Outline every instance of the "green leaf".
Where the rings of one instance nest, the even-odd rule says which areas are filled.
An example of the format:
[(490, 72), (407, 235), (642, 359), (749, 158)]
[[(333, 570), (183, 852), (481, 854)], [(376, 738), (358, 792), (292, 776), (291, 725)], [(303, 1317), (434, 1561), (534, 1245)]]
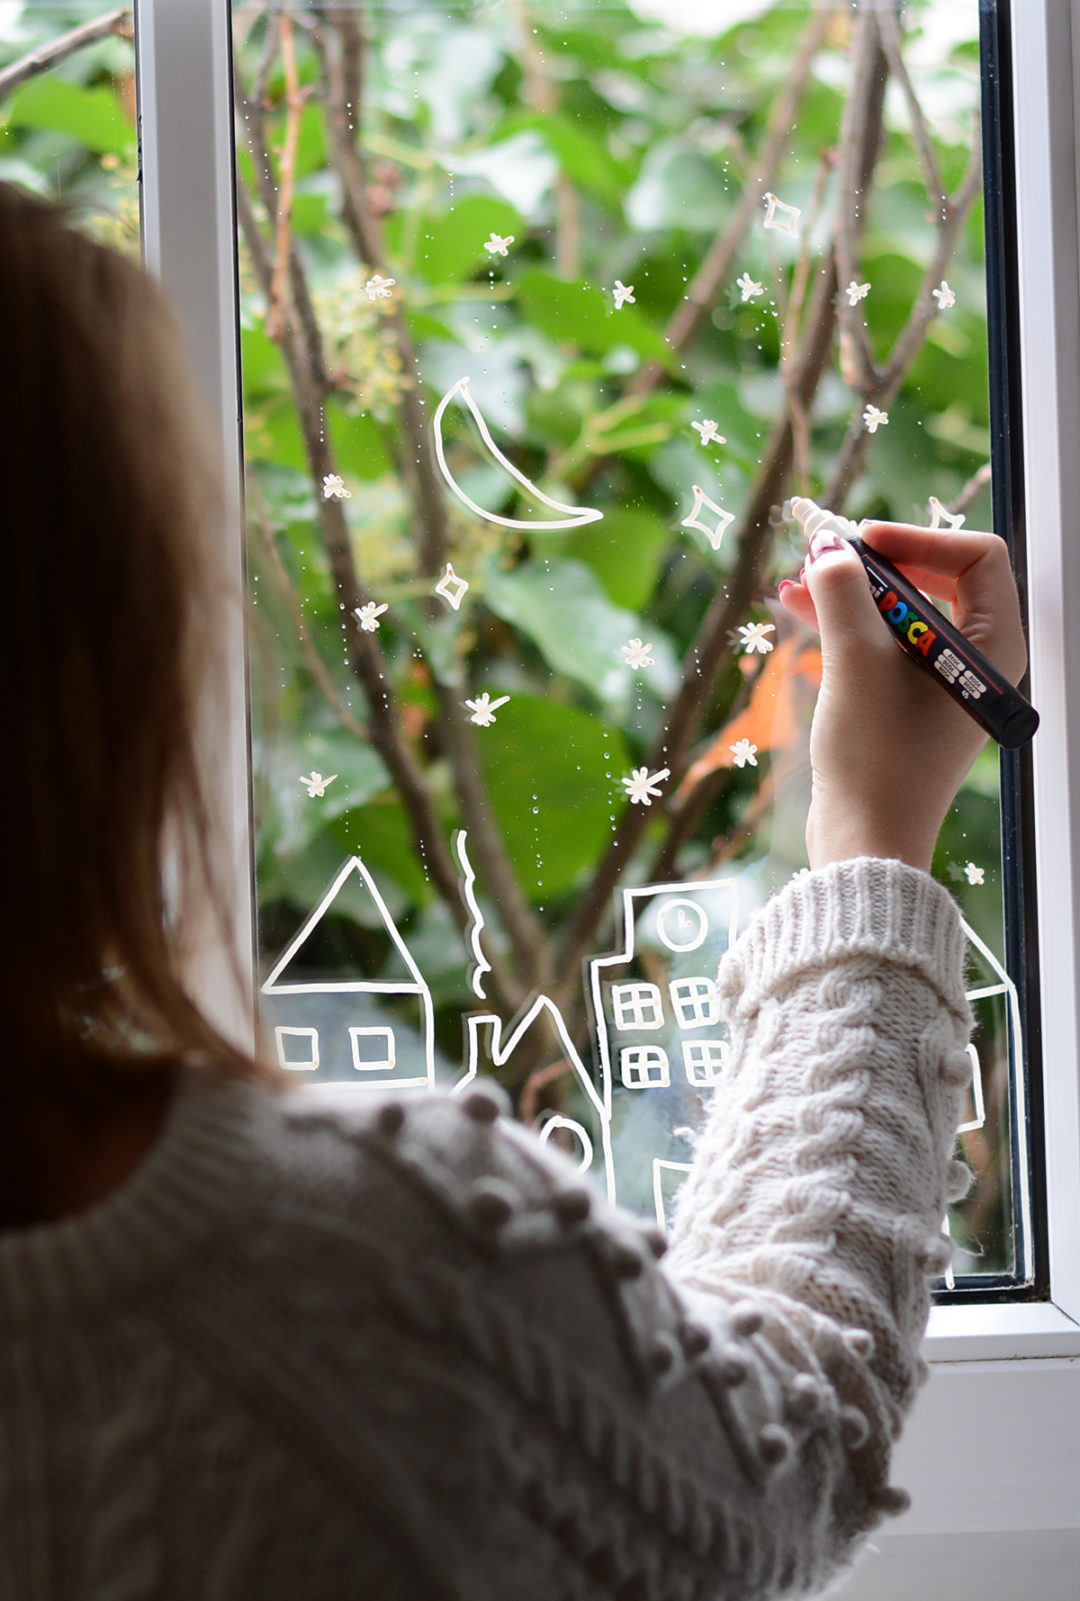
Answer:
[(265, 333), (260, 326), (241, 328), (241, 363), (245, 401), (267, 394), (283, 394), (288, 388), (288, 377), (279, 347)]
[[(611, 834), (611, 816), (619, 813), (620, 778), (630, 771), (630, 756), (622, 735), (580, 709), (539, 698), (515, 694), (492, 728), (479, 731), (481, 765), (510, 855), (528, 897), (539, 904), (569, 891), (583, 873), (592, 867)], [(490, 893), (489, 886), (479, 885), (482, 894)]]
[(126, 118), (120, 99), (113, 90), (105, 88), (88, 89), (54, 76), (42, 76), (30, 80), (16, 94), (5, 119), (11, 126), (31, 127), (64, 134), (99, 154), (126, 154), (135, 144), (135, 129)]
[[(499, 256), (492, 257), (483, 247), (492, 232), (522, 240), (526, 225), (519, 212), (505, 201), (482, 195), (464, 197), (451, 211), (427, 215), (420, 220), (411, 255), (412, 270), (431, 283), (453, 283), (469, 278), (484, 264), (506, 265)], [(397, 248), (408, 254), (409, 244), (403, 238)]]
[(610, 599), (616, 604), (636, 613), (644, 607), (653, 594), (666, 551), (672, 540), (671, 528), (651, 512), (631, 507), (615, 507), (605, 512), (603, 521), (571, 536), (564, 547), (567, 555), (586, 563), (600, 579)]
[(661, 336), (635, 306), (627, 304), (615, 312), (612, 299), (593, 284), (580, 281), (568, 281), (538, 270), (531, 270), (522, 275), (517, 286), (519, 303), (526, 318), (535, 327), (560, 344), (572, 344), (585, 353), (603, 355), (618, 345), (629, 346), (643, 356), (669, 367), (673, 354)]
[(594, 195), (616, 210), (621, 207), (622, 197), (632, 179), (632, 169), (610, 155), (599, 137), (586, 133), (563, 117), (539, 114), (527, 114), (511, 121), (515, 129), (534, 129), (558, 160), (561, 169), (582, 192)]
[(325, 118), (322, 103), (317, 99), (310, 99), (306, 105), (301, 115), (296, 154), (295, 176), (299, 178), (324, 169), (328, 161), (328, 154), (325, 130)]
[(346, 854), (360, 854), (385, 895), (384, 878), (391, 878), (413, 905), (424, 905), (432, 899), (433, 891), (417, 860), (410, 826), (403, 808), (399, 803), (388, 798), (343, 814), (333, 821), (332, 832)]
[[(613, 605), (592, 569), (575, 560), (529, 561), (510, 573), (489, 569), (485, 598), (490, 610), (531, 637), (553, 669), (584, 684), (603, 702), (612, 707), (626, 700), (635, 678), (626, 666), (621, 650), (631, 637), (639, 636), (644, 625), (635, 614)], [(673, 690), (678, 680), (678, 670), (670, 645), (654, 627), (649, 627), (655, 665), (648, 670), (647, 682), (665, 694)]]
[(348, 414), (336, 401), (327, 405), (327, 419), (331, 437), (343, 471), (346, 475), (369, 481), (376, 480), (391, 470), (391, 462), (379, 426), (368, 413)]
[[(277, 812), (277, 849), (290, 854), (302, 851), (339, 816), (354, 812), (389, 785), (389, 776), (380, 758), (370, 747), (342, 729), (326, 729), (306, 734), (300, 729), (287, 743), (283, 740), (273, 749), (268, 776)], [(313, 771), (335, 777), (323, 797), (310, 798), (300, 776)]]

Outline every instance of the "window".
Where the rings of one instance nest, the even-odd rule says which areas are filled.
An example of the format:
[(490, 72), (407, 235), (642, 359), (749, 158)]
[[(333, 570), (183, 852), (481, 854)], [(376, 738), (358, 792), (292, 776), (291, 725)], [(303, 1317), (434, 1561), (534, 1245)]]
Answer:
[(678, 1025), (682, 1028), (692, 1029), (711, 1025), (718, 1021), (719, 1015), (714, 981), (704, 976), (674, 980), (670, 986), (670, 994)]
[(279, 1063), (284, 1068), (295, 1071), (317, 1071), (320, 1065), (319, 1036), (318, 1030), (313, 1027), (294, 1027), (279, 1025), (274, 1028), (274, 1033)]
[[(513, 971), (542, 936), (588, 962), (588, 1027), (572, 962), (558, 967), (560, 1015), (613, 1079), (613, 1123), (633, 1138), (628, 1106), (642, 1108), (650, 1211), (667, 1215), (688, 1164), (654, 1135), (687, 1122), (668, 1097), (698, 1095), (685, 1074), (641, 1097), (624, 1087), (603, 983), (657, 983), (711, 972), (730, 931), (798, 866), (799, 740), (815, 664), (781, 639), (768, 605), (721, 614), (746, 538), (772, 542), (771, 577), (798, 553), (776, 521), (751, 519), (759, 460), (788, 392), (767, 304), (776, 299), (770, 248), (790, 293), (801, 244), (775, 229), (744, 234), (752, 255), (729, 265), (768, 292), (708, 302), (708, 359), (664, 370), (641, 330), (693, 289), (682, 319), (694, 320), (713, 234), (695, 225), (712, 205), (728, 217), (812, 12), (753, 0), (705, 6), (702, 35), (641, 33), (640, 15), (590, 6), (553, 29), (539, 0), (535, 50), (557, 58), (554, 110), (519, 104), (538, 84), (532, 49), (515, 49), (502, 5), (423, 14), (377, 6), (360, 127), (366, 180), (385, 239), (392, 299), (337, 310), (329, 344), (352, 383), (327, 391), (326, 472), (316, 472), (280, 343), (264, 337), (269, 303), (246, 245), (240, 255), (251, 575), (276, 660), (255, 676), (258, 894), (263, 971), (285, 949), (349, 853), (360, 852), (430, 990), (438, 1076), (460, 1071), (460, 1015), (480, 1004), (514, 1017)], [(977, 1042), (987, 1121), (962, 1137), (980, 1182), (952, 1219), (963, 1271), (930, 1320), (935, 1401), (917, 1411), (896, 1466), (916, 1505), (847, 1586), (857, 1601), (947, 1591), (956, 1601), (1072, 1598), (1077, 1560), (1076, 1356), (1080, 1354), (1080, 1135), (1076, 1100), (1079, 850), (1072, 822), (1080, 773), (1080, 638), (1065, 622), (1080, 600), (1070, 509), (1080, 502), (1080, 354), (1072, 17), (1066, 0), (984, 3), (982, 38), (989, 182), (957, 238), (956, 305), (935, 315), (912, 369), (873, 435), (856, 435), (850, 349), (823, 369), (807, 415), (812, 462), (835, 478), (847, 449), (862, 457), (847, 509), (928, 518), (924, 494), (953, 507), (995, 450), (993, 515), (1002, 530), (1027, 524), (1033, 697), (1044, 721), (1030, 760), (976, 765), (934, 865), (1010, 982), (1047, 1067), (1032, 1058), (1032, 1099), (1017, 1064), (1012, 995), (988, 996)], [(140, 33), (146, 256), (177, 294), (239, 478), (229, 167), (229, 72), (222, 0), (141, 0)], [(451, 489), (451, 566), (406, 562), (410, 493), (393, 468), (401, 408), (413, 394), (427, 415), (463, 374), (496, 449), (551, 498), (605, 515), (576, 529), (511, 530), (477, 517)], [(896, 80), (888, 90), (881, 168), (901, 221), (870, 213), (856, 284), (880, 361), (926, 261), (926, 202)], [(906, 6), (904, 46), (949, 186), (961, 181), (978, 92), (976, 0)], [(293, 30), (301, 106), (291, 214), (302, 267), (354, 277), (313, 29), (325, 16), (305, 6)], [(807, 214), (850, 78), (848, 6), (834, 11), (772, 193)], [(446, 465), (475, 505), (508, 517), (562, 520), (542, 499), (513, 495), (464, 398), (443, 411)], [(675, 668), (705, 620), (720, 624), (707, 723), (686, 766), (652, 760), (660, 717), (681, 693)], [(332, 979), (403, 977), (392, 936), (346, 896), (319, 952)], [(513, 877), (461, 808), (468, 772), (439, 730), (454, 696), (460, 705)], [(340, 514), (378, 616), (340, 611), (323, 521)], [(383, 649), (401, 739), (366, 740), (365, 640)], [(276, 185), (291, 101), (283, 50), (270, 60), (264, 126)], [(417, 357), (399, 391), (370, 304), (379, 319), (405, 307)], [(246, 5), (235, 17), (238, 71), (250, 94), (265, 39), (266, 11)], [(1049, 1279), (1023, 1288), (1022, 1214), (1038, 1220), (1044, 1196), (1051, 1226), (1044, 1256)], [(249, 191), (257, 174), (241, 123), (239, 162), (263, 239), (275, 240), (278, 212)], [(555, 1078), (540, 1106), (575, 1119), (598, 1149), (586, 1094), (560, 1101)], [(444, 20), (473, 77), (439, 90)], [(244, 763), (221, 775), (242, 861)], [(681, 963), (702, 926), (685, 905), (658, 923), (659, 905), (716, 903), (691, 968)], [(972, 526), (992, 519), (984, 482), (965, 513)], [(620, 615), (617, 635), (597, 622), (597, 587)], [(338, 470), (351, 499), (322, 501), (323, 479)], [(575, 196), (580, 250), (600, 268), (571, 271)], [(371, 374), (369, 413), (350, 413), (358, 378)], [(730, 525), (688, 494), (688, 445), (696, 482)], [(669, 119), (660, 149), (651, 138), (657, 96)], [(696, 443), (710, 418), (729, 443)], [(523, 1083), (544, 1053), (514, 1059)], [(335, 776), (307, 806), (311, 775)], [(586, 74), (573, 53), (586, 38), (593, 56)], [(1037, 1185), (1025, 1191), (1030, 1137)], [(615, 278), (635, 296), (614, 307)], [(998, 376), (986, 384), (985, 338)]]
[(682, 1048), (684, 1065), (687, 1079), (690, 1084), (700, 1087), (710, 1086), (716, 1083), (727, 1065), (729, 1047), (727, 1041), (715, 1040), (684, 1041)]
[(620, 1053), (622, 1083), (629, 1089), (644, 1089), (667, 1088), (670, 1083), (668, 1053), (660, 1047), (654, 1046), (623, 1047)]
[(649, 983), (615, 985), (612, 988), (612, 1001), (615, 1013), (615, 1027), (620, 1030), (639, 1029), (660, 1029), (664, 1020), (662, 999), (659, 986)]
[(385, 1071), (394, 1069), (396, 1060), (394, 1031), (385, 1027), (366, 1027), (350, 1026), (349, 1031), (353, 1065), (358, 1072)]

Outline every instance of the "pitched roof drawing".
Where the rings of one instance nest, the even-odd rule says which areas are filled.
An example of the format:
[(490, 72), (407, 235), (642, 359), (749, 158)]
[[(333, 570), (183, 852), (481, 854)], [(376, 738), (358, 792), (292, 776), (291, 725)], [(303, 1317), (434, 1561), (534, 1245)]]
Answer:
[[(416, 994), (429, 995), (427, 983), (397, 928), (369, 870), (358, 855), (349, 859), (340, 870), (326, 893), (284, 952), (261, 987), (264, 994), (301, 994), (363, 992)], [(359, 878), (376, 909), (384, 928), (410, 976), (408, 980), (345, 980), (339, 979), (284, 983), (283, 977), (299, 955), (308, 939), (327, 914), (348, 880), (354, 874)]]
[[(467, 1070), (451, 1093), (457, 1096), (477, 1077), (480, 1048), (480, 1030), (490, 1027), (490, 1058), (495, 1067), (503, 1066), (542, 1012), (546, 1012), (554, 1026), (563, 1055), (570, 1064), (580, 1085), (600, 1120), (604, 1179), (609, 1199), (614, 1200), (614, 1175), (611, 1157), (609, 1114), (588, 1070), (580, 1057), (558, 1006), (547, 995), (539, 994), (504, 1036), (502, 1020), (496, 1014), (470, 1014), (467, 1018)], [(562, 1118), (554, 1126), (577, 1127), (571, 1120)], [(591, 1142), (582, 1129), (586, 1152), (591, 1149)]]

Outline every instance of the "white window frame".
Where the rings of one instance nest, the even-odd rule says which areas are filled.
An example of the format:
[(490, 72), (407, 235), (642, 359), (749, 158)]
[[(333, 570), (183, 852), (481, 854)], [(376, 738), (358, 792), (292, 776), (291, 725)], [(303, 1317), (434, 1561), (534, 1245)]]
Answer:
[[(670, 1087), (670, 1062), (666, 1048), (656, 1045), (640, 1044), (620, 1047), (620, 1072), (622, 1085), (627, 1089), (646, 1091)], [(659, 1076), (654, 1079), (649, 1075), (654, 1067), (659, 1070)], [(644, 1077), (636, 1076), (644, 1070)]]
[[(704, 975), (694, 975), (672, 980), (669, 985), (669, 998), (677, 1025), (680, 1029), (689, 1030), (715, 1026), (719, 1020), (719, 1008), (715, 982)], [(704, 1008), (700, 1004), (702, 1000), (708, 1002)]]
[[(1080, 258), (1075, 83), (1080, 84), (1080, 0), (1013, 0), (1011, 20), (1017, 175), (1026, 505), (1033, 697), (1043, 721), (1034, 749), (1041, 1034), (1045, 1079), (1050, 1301), (935, 1307), (926, 1345), (934, 1376), (898, 1447), (894, 1476), (915, 1498), (911, 1512), (874, 1536), (877, 1553), (860, 1564), (842, 1592), (856, 1601), (896, 1601), (917, 1594), (958, 1601), (1075, 1601), (1080, 1552), (1080, 1025), (1077, 984), (1080, 913), (1080, 629), (1067, 624), (1080, 605)], [(218, 419), (235, 498), (228, 553), (238, 575), (244, 570), (239, 508), (242, 477), (228, 0), (137, 0), (137, 44), (140, 75), (144, 237), (147, 262), (170, 289), (185, 326), (196, 371)], [(243, 638), (238, 625), (230, 644), (233, 674), (225, 704), (235, 759), (221, 771), (221, 803), (235, 885), (238, 946), (253, 953), (254, 910)], [(210, 962), (201, 991), (220, 1016), (223, 1003)], [(250, 1039), (251, 1023), (232, 1008), (234, 1032)]]

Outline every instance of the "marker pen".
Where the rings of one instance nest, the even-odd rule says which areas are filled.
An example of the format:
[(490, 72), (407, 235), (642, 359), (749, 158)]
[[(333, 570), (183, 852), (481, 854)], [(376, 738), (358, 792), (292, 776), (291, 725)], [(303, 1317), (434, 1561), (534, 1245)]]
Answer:
[(791, 510), (809, 539), (821, 530), (831, 532), (850, 543), (866, 570), (875, 603), (897, 644), (911, 660), (928, 672), (977, 723), (1004, 748), (1016, 748), (1030, 741), (1039, 725), (1039, 715), (1025, 697), (996, 670), (950, 621), (887, 559), (862, 542), (857, 524), (819, 508), (813, 501), (799, 496), (791, 501)]

